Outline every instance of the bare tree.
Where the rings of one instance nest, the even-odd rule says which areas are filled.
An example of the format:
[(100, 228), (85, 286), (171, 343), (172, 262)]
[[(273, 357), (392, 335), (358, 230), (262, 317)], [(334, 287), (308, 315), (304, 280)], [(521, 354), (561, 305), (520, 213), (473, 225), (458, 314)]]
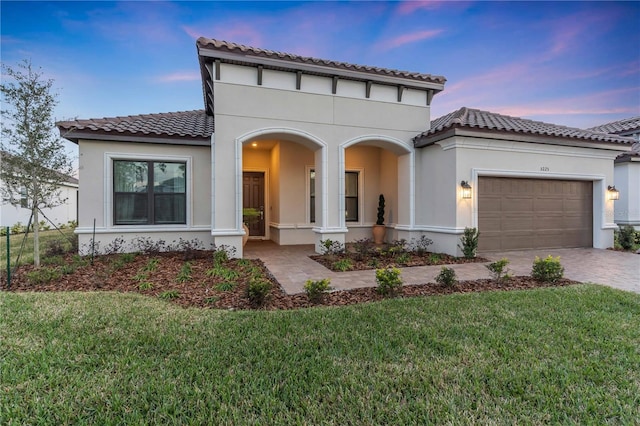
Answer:
[(37, 268), (40, 264), (39, 243), (39, 209), (55, 207), (66, 202), (61, 197), (59, 188), (72, 172), (72, 159), (66, 154), (62, 140), (54, 132), (53, 108), (57, 105), (56, 95), (52, 93), (53, 79), (44, 79), (41, 69), (34, 70), (30, 61), (24, 60), (14, 68), (2, 64), (3, 81), (0, 85), (0, 92), (2, 96), (1, 125), (2, 142), (1, 147), (3, 152), (0, 168), (0, 180), (4, 183), (0, 189), (3, 201), (16, 205), (22, 203), (25, 207), (24, 199), (26, 195), (26, 208), (31, 209), (34, 225), (34, 263)]

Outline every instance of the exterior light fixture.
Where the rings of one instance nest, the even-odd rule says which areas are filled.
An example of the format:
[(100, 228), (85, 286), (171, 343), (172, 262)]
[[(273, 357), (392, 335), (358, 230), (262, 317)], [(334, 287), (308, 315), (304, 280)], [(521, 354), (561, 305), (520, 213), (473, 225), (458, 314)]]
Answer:
[(615, 188), (615, 184), (614, 186), (609, 185), (608, 188), (608, 199), (611, 200), (618, 200), (619, 198), (619, 191)]
[(255, 148), (256, 147), (258, 146), (257, 142), (252, 142), (251, 146)]
[(466, 199), (470, 199), (472, 195), (472, 188), (469, 184), (468, 182), (463, 180), (460, 185), (462, 189), (462, 198)]

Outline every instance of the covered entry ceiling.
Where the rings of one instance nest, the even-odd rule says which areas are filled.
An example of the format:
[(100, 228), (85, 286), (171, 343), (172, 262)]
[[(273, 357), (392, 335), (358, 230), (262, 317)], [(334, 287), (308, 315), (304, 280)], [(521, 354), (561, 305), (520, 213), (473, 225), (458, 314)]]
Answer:
[(579, 181), (490, 177), (480, 177), (478, 185), (478, 228), (481, 234), (479, 240), (479, 250), (490, 251), (541, 248), (583, 247), (592, 247), (593, 229), (593, 198), (592, 181)]

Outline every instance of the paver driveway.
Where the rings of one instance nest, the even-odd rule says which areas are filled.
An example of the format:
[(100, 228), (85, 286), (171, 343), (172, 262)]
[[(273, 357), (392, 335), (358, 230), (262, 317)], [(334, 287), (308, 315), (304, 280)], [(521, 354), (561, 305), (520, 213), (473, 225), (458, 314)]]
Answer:
[[(535, 257), (560, 256), (561, 262), (565, 269), (565, 277), (578, 281), (597, 283), (624, 290), (640, 293), (640, 255), (629, 253), (598, 249), (581, 249), (560, 249), (513, 251), (497, 253), (480, 253), (484, 257), (494, 261), (506, 256), (510, 260), (509, 269), (516, 275), (529, 275)], [(303, 286), (307, 279), (317, 280), (330, 277), (333, 289), (346, 289), (375, 286), (375, 272), (372, 270), (335, 273), (307, 257), (314, 253), (313, 245), (279, 246), (269, 241), (251, 242), (247, 243), (244, 253), (246, 258), (261, 258), (288, 294), (303, 292)], [(402, 276), (405, 284), (415, 284), (434, 282), (435, 277), (439, 272), (442, 266), (423, 266), (402, 269)], [(451, 265), (460, 280), (483, 278), (490, 278), (489, 273), (483, 263)]]

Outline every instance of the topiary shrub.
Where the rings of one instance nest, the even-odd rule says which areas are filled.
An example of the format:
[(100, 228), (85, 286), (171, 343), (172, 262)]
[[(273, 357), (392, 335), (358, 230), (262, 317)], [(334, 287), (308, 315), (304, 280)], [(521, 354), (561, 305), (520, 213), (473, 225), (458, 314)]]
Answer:
[(388, 268), (384, 269), (376, 269), (376, 280), (377, 286), (376, 291), (380, 294), (385, 296), (389, 296), (394, 295), (401, 289), (402, 285), (401, 273), (398, 268)]
[(438, 284), (448, 287), (452, 287), (457, 283), (457, 279), (456, 274), (454, 269), (447, 267), (442, 267), (440, 272), (435, 279)]
[(550, 254), (546, 258), (542, 259), (536, 256), (533, 265), (531, 276), (539, 281), (546, 282), (555, 282), (563, 278), (564, 270), (560, 262), (560, 257), (553, 258)]
[(633, 226), (629, 225), (624, 226), (620, 226), (618, 233), (618, 242), (622, 249), (627, 250), (632, 250), (634, 246), (635, 242), (636, 232)]
[(477, 228), (472, 228), (466, 227), (463, 235), (460, 240), (462, 245), (457, 246), (462, 250), (464, 257), (470, 259), (476, 257), (476, 254), (478, 246), (479, 236), (480, 234)]

